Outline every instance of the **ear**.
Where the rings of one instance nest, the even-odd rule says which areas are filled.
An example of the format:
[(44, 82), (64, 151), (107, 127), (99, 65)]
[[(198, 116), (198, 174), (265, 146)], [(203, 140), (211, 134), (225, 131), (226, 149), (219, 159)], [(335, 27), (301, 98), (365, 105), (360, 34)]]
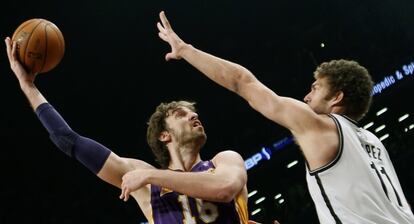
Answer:
[(166, 143), (171, 141), (171, 136), (169, 132), (167, 131), (162, 131), (158, 139), (159, 140), (162, 142), (165, 142)]
[(331, 99), (332, 105), (335, 106), (341, 106), (342, 104), (342, 102), (344, 95), (343, 91), (339, 91), (333, 95)]

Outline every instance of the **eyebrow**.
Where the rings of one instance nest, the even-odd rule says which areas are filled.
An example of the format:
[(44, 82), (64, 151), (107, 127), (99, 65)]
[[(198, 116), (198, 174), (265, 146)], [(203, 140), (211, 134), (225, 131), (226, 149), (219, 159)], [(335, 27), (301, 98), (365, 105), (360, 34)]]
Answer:
[(181, 111), (180, 110), (184, 111), (184, 109), (180, 107), (178, 107), (172, 110), (171, 111), (171, 115), (173, 115), (177, 113), (177, 111)]

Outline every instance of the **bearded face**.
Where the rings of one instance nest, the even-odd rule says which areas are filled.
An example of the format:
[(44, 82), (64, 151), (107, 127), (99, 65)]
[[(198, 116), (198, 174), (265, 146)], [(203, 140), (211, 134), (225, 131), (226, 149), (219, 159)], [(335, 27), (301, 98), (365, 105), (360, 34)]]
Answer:
[(198, 114), (191, 110), (185, 107), (179, 107), (169, 112), (169, 116), (166, 119), (168, 130), (166, 130), (170, 133), (172, 141), (177, 141), (178, 145), (185, 145), (192, 144), (199, 147), (196, 148), (201, 148), (205, 144), (207, 137), (204, 131), (204, 129), (199, 119), (198, 118)]
[(320, 78), (315, 81), (311, 86), (311, 90), (304, 98), (305, 103), (307, 103), (312, 109), (314, 111), (318, 114), (327, 114), (331, 112), (331, 108), (330, 101), (331, 98), (329, 92), (329, 86), (327, 81), (326, 78)]

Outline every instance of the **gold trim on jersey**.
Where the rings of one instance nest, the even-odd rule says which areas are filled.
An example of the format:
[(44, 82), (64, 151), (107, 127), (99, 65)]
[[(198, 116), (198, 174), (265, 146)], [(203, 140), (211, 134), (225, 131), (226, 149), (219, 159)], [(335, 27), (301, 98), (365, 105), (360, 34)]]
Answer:
[(247, 202), (245, 198), (243, 197), (242, 193), (239, 193), (236, 197), (234, 201), (235, 201), (235, 204), (236, 210), (239, 216), (240, 222), (240, 224), (247, 224), (248, 222), (248, 213)]
[(173, 191), (173, 190), (163, 187), (162, 187), (160, 191), (160, 197), (161, 197), (166, 194), (168, 193), (172, 193)]

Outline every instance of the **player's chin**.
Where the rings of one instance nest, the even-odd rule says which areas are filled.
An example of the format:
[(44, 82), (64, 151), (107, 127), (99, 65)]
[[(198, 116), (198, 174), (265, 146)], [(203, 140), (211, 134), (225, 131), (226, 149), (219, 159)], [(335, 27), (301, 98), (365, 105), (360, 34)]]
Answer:
[(203, 128), (196, 128), (198, 129), (194, 130), (194, 134), (193, 132), (194, 136), (196, 136), (197, 138), (201, 137), (202, 138), (206, 138), (206, 134)]
[(204, 145), (207, 139), (207, 136), (204, 131), (200, 131), (200, 132), (195, 135), (197, 136), (195, 136), (198, 141), (202, 144)]

